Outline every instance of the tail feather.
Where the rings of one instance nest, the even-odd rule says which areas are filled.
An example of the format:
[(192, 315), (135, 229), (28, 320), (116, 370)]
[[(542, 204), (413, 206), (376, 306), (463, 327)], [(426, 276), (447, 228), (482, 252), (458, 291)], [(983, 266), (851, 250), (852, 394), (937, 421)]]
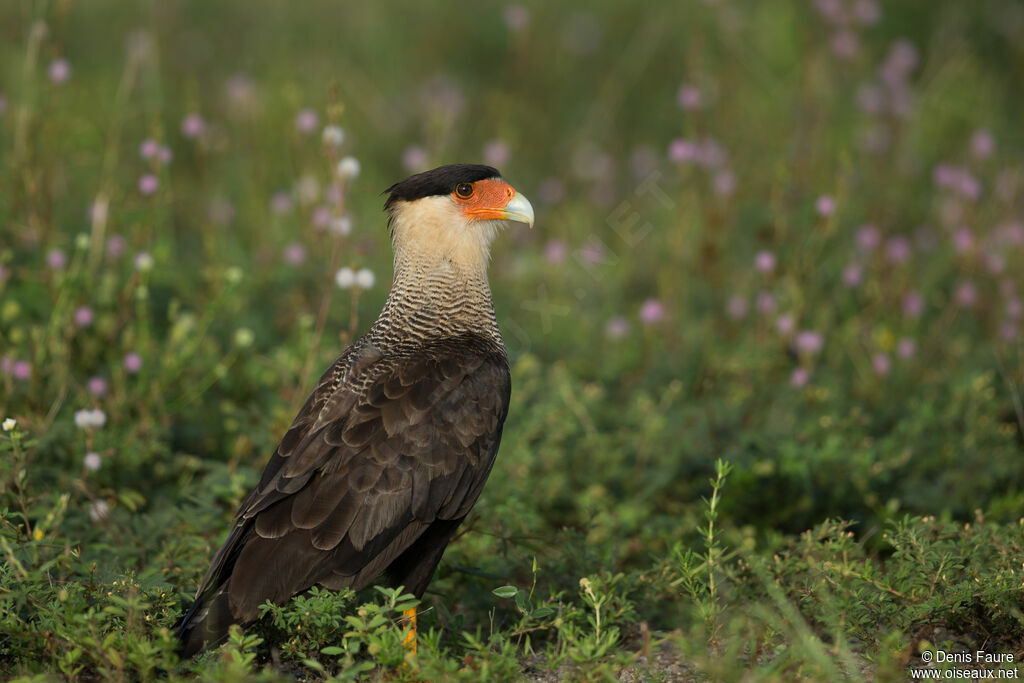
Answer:
[(193, 603), (176, 625), (176, 635), (179, 640), (179, 654), (184, 657), (191, 657), (205, 649), (218, 646), (226, 640), (229, 627), (240, 621), (233, 615), (229, 601), (229, 582), (239, 553), (250, 530), (251, 524), (241, 523), (235, 526), (225, 543), (218, 552), (202, 581)]
[(230, 610), (227, 586), (223, 585), (212, 594), (198, 596), (194, 603), (178, 623), (176, 634), (179, 641), (179, 654), (184, 658), (190, 658), (206, 649), (218, 646), (226, 640), (230, 626), (237, 623)]

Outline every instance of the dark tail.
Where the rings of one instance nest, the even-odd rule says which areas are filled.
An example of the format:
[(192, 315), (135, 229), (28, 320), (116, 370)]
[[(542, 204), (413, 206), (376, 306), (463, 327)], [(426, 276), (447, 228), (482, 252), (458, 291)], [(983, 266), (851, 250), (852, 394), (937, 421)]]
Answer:
[(237, 622), (231, 614), (227, 586), (220, 586), (213, 594), (200, 595), (176, 625), (176, 636), (179, 641), (178, 654), (184, 658), (190, 658), (204, 650), (218, 646), (226, 640), (230, 626)]
[(249, 533), (249, 524), (237, 524), (218, 552), (200, 585), (195, 601), (176, 625), (176, 635), (180, 642), (179, 653), (182, 657), (189, 658), (206, 649), (216, 647), (226, 641), (230, 625), (241, 622), (233, 615), (229, 602), (229, 584), (234, 565)]

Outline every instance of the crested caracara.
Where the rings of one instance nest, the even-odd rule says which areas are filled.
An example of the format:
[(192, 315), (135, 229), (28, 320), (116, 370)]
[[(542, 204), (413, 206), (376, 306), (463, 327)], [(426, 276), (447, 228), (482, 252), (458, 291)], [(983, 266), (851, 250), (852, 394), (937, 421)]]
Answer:
[(202, 580), (193, 604), (177, 625), (182, 652), (186, 657), (224, 641), (230, 625), (253, 622), (265, 600), (282, 603), (313, 586), (360, 589), (380, 578), (419, 597), (425, 590), (448, 542), (479, 496), (495, 458), (509, 404), (510, 374), (486, 274), (490, 244), (501, 226), (509, 221), (534, 224), (532, 205), (501, 178), (497, 169), (480, 165), (449, 165), (412, 176), (388, 188), (386, 204), (394, 249), (394, 283), (381, 313), (366, 335), (349, 346), (325, 372), (278, 445), (257, 485), (236, 513), (233, 527)]

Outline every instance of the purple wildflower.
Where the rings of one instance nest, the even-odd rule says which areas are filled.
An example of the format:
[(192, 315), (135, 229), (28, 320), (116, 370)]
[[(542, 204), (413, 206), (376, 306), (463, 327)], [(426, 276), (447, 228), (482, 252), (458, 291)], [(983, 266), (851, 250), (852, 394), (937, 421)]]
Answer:
[(725, 149), (717, 141), (709, 137), (698, 142), (696, 146), (696, 153), (695, 162), (702, 166), (709, 168), (716, 168), (720, 167), (725, 163), (727, 154)]
[(296, 242), (292, 242), (285, 247), (283, 255), (285, 261), (288, 265), (295, 266), (299, 266), (305, 262), (307, 255), (306, 248), (300, 243)]
[(313, 211), (311, 218), (311, 222), (313, 227), (318, 230), (325, 230), (330, 224), (332, 213), (330, 207), (323, 205), (318, 205)]
[(416, 172), (421, 171), (429, 165), (429, 157), (427, 151), (423, 148), (417, 145), (413, 145), (408, 147), (403, 151), (402, 158), (403, 167), (410, 172)]
[(755, 257), (755, 266), (760, 272), (768, 274), (774, 272), (776, 265), (776, 258), (773, 252), (766, 250), (762, 250), (757, 253)]
[(693, 111), (702, 107), (703, 103), (702, 93), (699, 88), (690, 84), (683, 84), (679, 89), (677, 93), (677, 104), (685, 111)]
[(756, 307), (759, 313), (766, 315), (773, 314), (777, 309), (777, 301), (775, 297), (771, 292), (765, 291), (761, 291), (756, 296)]
[(567, 243), (563, 240), (559, 239), (552, 239), (547, 242), (544, 249), (545, 258), (550, 264), (557, 265), (565, 261), (569, 250)]
[(670, 161), (677, 163), (685, 163), (694, 161), (698, 156), (697, 146), (693, 142), (678, 137), (670, 142), (668, 150), (668, 157)]
[(933, 168), (932, 173), (933, 183), (938, 187), (947, 189), (953, 187), (957, 182), (959, 175), (959, 170), (955, 167), (947, 163), (939, 163)]
[(811, 330), (803, 330), (798, 332), (795, 338), (795, 346), (798, 352), (811, 355), (819, 353), (823, 347), (823, 337), (819, 332)]
[(160, 146), (156, 140), (151, 139), (147, 139), (140, 143), (139, 152), (141, 158), (146, 160), (155, 158), (159, 154)]
[(883, 81), (892, 88), (902, 86), (905, 80), (916, 67), (918, 62), (918, 55), (915, 46), (908, 39), (899, 39), (893, 43), (880, 70)]
[(960, 284), (955, 291), (954, 296), (954, 301), (956, 305), (962, 308), (971, 308), (976, 304), (978, 294), (976, 285), (973, 282), (967, 281)]
[(156, 175), (149, 173), (140, 176), (138, 183), (138, 188), (141, 194), (145, 196), (149, 196), (155, 193), (159, 187), (159, 180)]
[(726, 312), (729, 317), (734, 320), (739, 320), (747, 316), (749, 305), (747, 299), (742, 296), (737, 294), (730, 297), (727, 302), (726, 307)]
[(22, 381), (26, 381), (30, 379), (32, 374), (32, 368), (28, 361), (20, 360), (13, 361), (11, 372), (13, 377), (17, 380)]
[(87, 389), (90, 394), (97, 397), (101, 397), (107, 393), (108, 387), (107, 381), (102, 377), (98, 376), (94, 376), (87, 381)]
[(810, 372), (807, 368), (799, 367), (794, 369), (790, 376), (790, 384), (796, 388), (800, 388), (806, 386), (810, 379)]
[(1020, 319), (1024, 310), (1024, 306), (1019, 298), (1015, 297), (1010, 297), (1006, 303), (1006, 314), (1008, 318), (1015, 320)]
[(601, 264), (605, 259), (605, 254), (603, 246), (599, 242), (591, 240), (586, 243), (579, 249), (578, 254), (579, 259), (586, 265), (591, 266)]
[(916, 342), (913, 339), (904, 337), (899, 340), (897, 344), (897, 354), (900, 358), (905, 359), (911, 358), (916, 354), (917, 346)]
[(887, 354), (879, 352), (872, 356), (872, 367), (876, 374), (884, 376), (890, 372), (891, 368), (891, 362), (890, 358)]
[(639, 315), (642, 322), (646, 325), (651, 325), (662, 321), (665, 316), (664, 306), (661, 301), (652, 298), (644, 301), (641, 307)]
[(84, 328), (90, 326), (94, 319), (94, 315), (92, 309), (86, 306), (80, 306), (75, 311), (73, 316), (75, 324), (79, 327)]
[(844, 59), (850, 59), (856, 56), (859, 50), (860, 44), (859, 38), (854, 31), (845, 28), (837, 31), (832, 35), (831, 45), (833, 53), (837, 56)]
[(954, 232), (953, 241), (955, 250), (959, 253), (965, 253), (972, 250), (975, 242), (973, 233), (970, 228), (963, 226)]
[(847, 19), (844, 5), (841, 0), (815, 0), (814, 5), (821, 16), (829, 23), (836, 25), (840, 25), (846, 23)]
[(1019, 246), (1024, 245), (1024, 223), (1018, 221), (1002, 224), (997, 230), (997, 235), (999, 240), (1004, 243), (1011, 246)]
[(281, 215), (289, 213), (292, 209), (293, 205), (292, 199), (289, 193), (285, 191), (278, 191), (272, 195), (270, 206), (272, 211), (277, 214)]
[(504, 166), (508, 161), (510, 155), (510, 151), (506, 142), (496, 139), (486, 143), (482, 151), (482, 157), (486, 164), (499, 167)]
[(734, 173), (731, 170), (725, 169), (715, 173), (713, 180), (713, 190), (718, 196), (727, 197), (732, 195), (735, 191), (737, 183)]
[(1005, 259), (1002, 254), (995, 252), (986, 252), (984, 259), (985, 266), (989, 273), (995, 275), (1001, 274), (1005, 268)]
[(606, 336), (614, 340), (620, 339), (624, 337), (628, 334), (630, 327), (629, 322), (623, 317), (617, 316), (611, 318), (606, 322), (605, 329)]
[(776, 328), (780, 335), (787, 337), (794, 331), (796, 322), (794, 316), (790, 313), (783, 313), (776, 320)]
[(980, 181), (973, 175), (970, 172), (964, 171), (960, 174), (955, 190), (962, 196), (973, 201), (978, 199), (982, 192), (982, 187)]
[(113, 259), (116, 259), (123, 255), (126, 247), (126, 241), (120, 234), (113, 234), (107, 239), (106, 250), (108, 256)]
[(875, 226), (871, 224), (863, 224), (858, 230), (856, 234), (856, 242), (859, 248), (864, 251), (872, 251), (878, 247), (881, 243), (882, 239), (880, 230)]
[(835, 210), (835, 201), (833, 197), (829, 195), (822, 195), (816, 200), (815, 207), (816, 210), (819, 215), (824, 217), (831, 216)]
[(564, 184), (560, 179), (553, 177), (549, 177), (542, 181), (538, 189), (540, 200), (549, 205), (557, 204), (563, 200), (566, 193)]
[(180, 127), (182, 135), (186, 138), (191, 139), (196, 139), (204, 133), (206, 126), (205, 122), (201, 115), (193, 112), (186, 115), (183, 119)]
[(845, 286), (851, 289), (858, 287), (861, 283), (863, 278), (863, 269), (861, 265), (857, 263), (849, 263), (844, 269), (842, 275), (842, 279)]
[(886, 256), (890, 263), (898, 265), (906, 263), (910, 258), (912, 250), (909, 240), (902, 236), (896, 236), (887, 241), (885, 250)]
[(924, 297), (919, 292), (912, 290), (903, 295), (902, 302), (902, 310), (905, 315), (912, 318), (917, 318), (923, 313), (925, 305)]
[(143, 363), (142, 358), (138, 353), (131, 351), (124, 358), (123, 363), (125, 370), (130, 374), (136, 374), (141, 368)]
[(48, 267), (53, 270), (59, 270), (65, 267), (67, 260), (65, 252), (57, 247), (47, 252), (46, 260)]
[(57, 84), (62, 84), (68, 81), (71, 75), (71, 68), (70, 63), (65, 59), (59, 58), (52, 61), (48, 68), (48, 75), (52, 83)]
[(297, 113), (294, 120), (295, 129), (300, 133), (307, 134), (314, 132), (319, 126), (319, 118), (317, 114), (313, 109), (305, 108)]
[(852, 11), (854, 17), (861, 25), (872, 25), (878, 22), (881, 17), (881, 10), (878, 3), (874, 0), (856, 0), (853, 6)]
[(970, 149), (973, 156), (978, 159), (987, 159), (993, 155), (995, 148), (995, 141), (993, 135), (987, 130), (981, 129), (974, 132), (970, 141)]

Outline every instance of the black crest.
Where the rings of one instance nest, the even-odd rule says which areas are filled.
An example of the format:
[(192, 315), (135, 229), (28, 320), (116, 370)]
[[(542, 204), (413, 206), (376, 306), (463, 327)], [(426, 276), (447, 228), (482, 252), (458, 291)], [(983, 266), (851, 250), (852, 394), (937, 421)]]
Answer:
[(413, 175), (389, 187), (385, 192), (389, 194), (384, 207), (386, 211), (399, 201), (412, 201), (429, 196), (446, 195), (452, 192), (459, 183), (469, 182), (502, 177), (498, 170), (490, 166), (473, 164), (451, 164)]

